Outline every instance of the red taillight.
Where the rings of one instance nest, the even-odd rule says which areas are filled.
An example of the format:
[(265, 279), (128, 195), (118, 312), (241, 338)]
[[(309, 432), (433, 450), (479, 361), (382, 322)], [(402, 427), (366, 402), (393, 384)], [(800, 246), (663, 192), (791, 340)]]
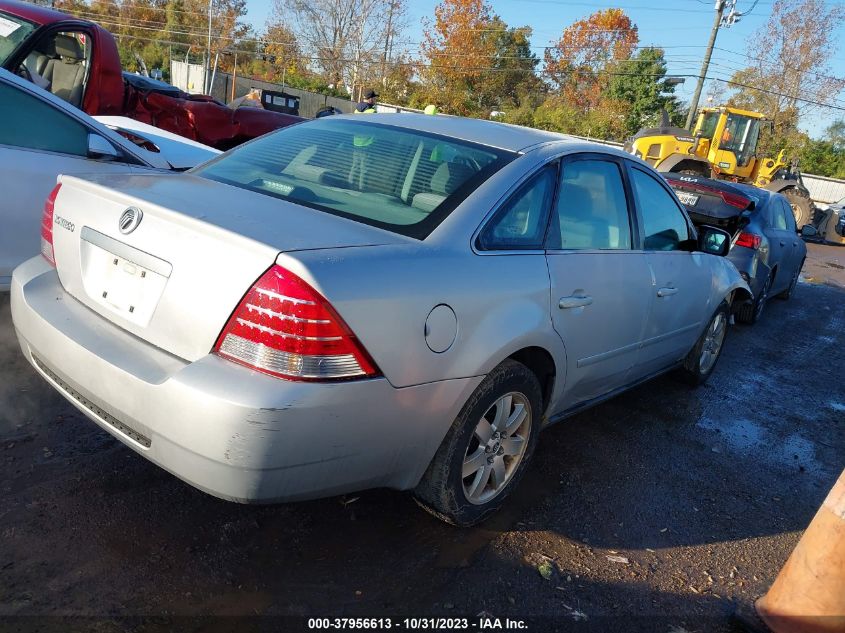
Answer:
[(56, 198), (61, 187), (61, 183), (57, 183), (52, 190), (45, 202), (42, 216), (41, 231), (41, 254), (51, 265), (55, 267), (55, 261), (53, 245), (53, 227), (54, 207)]
[(745, 232), (741, 232), (734, 245), (750, 248), (755, 250), (758, 249), (762, 241), (762, 237), (756, 234)]
[(324, 297), (303, 280), (280, 266), (274, 264), (247, 292), (221, 333), (214, 348), (218, 355), (276, 377), (297, 380), (325, 380), (376, 376), (379, 371), (366, 351), (349, 328)]

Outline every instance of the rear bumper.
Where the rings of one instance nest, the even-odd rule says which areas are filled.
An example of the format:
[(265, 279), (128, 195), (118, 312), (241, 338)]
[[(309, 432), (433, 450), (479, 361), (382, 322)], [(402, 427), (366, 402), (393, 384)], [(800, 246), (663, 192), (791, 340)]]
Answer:
[(303, 383), (278, 380), (209, 354), (190, 364), (136, 338), (88, 309), (62, 289), (55, 271), (39, 256), (20, 265), (14, 272), (11, 293), (12, 316), (23, 353), (37, 371), (85, 415), (136, 452), (194, 486), (216, 496), (237, 502), (271, 502), (313, 498), (381, 486), (403, 489), (415, 487), (458, 412), (482, 377), (443, 381), (396, 390), (385, 378), (335, 383)]

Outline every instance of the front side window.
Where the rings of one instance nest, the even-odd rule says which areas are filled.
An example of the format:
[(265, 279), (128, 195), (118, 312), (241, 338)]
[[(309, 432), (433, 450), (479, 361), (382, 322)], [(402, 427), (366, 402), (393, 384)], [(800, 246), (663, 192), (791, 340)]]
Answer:
[(512, 152), (398, 127), (328, 117), (288, 127), (236, 148), (195, 171), (199, 176), (299, 204), (423, 240), (461, 201), (490, 176), (516, 156)]
[(564, 164), (554, 218), (556, 226), (550, 231), (549, 248), (570, 250), (597, 249), (631, 249), (631, 232), (627, 203), (620, 168), (615, 162), (597, 159), (572, 160)]
[(534, 250), (542, 248), (548, 219), (548, 213), (554, 193), (556, 166), (552, 165), (545, 167), (520, 187), (498, 211), (479, 236), (478, 245), (481, 250)]
[(88, 130), (83, 124), (61, 110), (27, 92), (12, 85), (0, 82), (0, 121), (4, 121), (0, 128), (0, 144), (9, 146), (83, 156), (88, 156)]
[(37, 25), (16, 16), (0, 11), (0, 66), (4, 66), (9, 58), (37, 27)]
[(685, 217), (680, 207), (668, 191), (652, 176), (637, 168), (632, 168), (631, 173), (635, 199), (643, 221), (643, 245), (645, 250), (671, 251), (682, 249), (682, 243), (690, 239), (689, 228)]

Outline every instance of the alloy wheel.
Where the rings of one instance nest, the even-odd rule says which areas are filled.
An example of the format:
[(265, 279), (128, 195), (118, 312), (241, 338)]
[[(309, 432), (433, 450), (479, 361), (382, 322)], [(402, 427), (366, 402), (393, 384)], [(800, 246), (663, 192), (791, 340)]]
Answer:
[(717, 360), (726, 335), (727, 321), (725, 314), (720, 311), (715, 316), (708, 328), (703, 343), (699, 360), (699, 369), (702, 374), (707, 374), (712, 368)]
[(524, 456), (529, 443), (532, 421), (531, 407), (527, 398), (520, 392), (510, 392), (501, 397), (486, 411), (477, 424), (470, 439), (465, 455), (462, 468), (462, 480), (465, 497), (470, 503), (478, 505), (488, 502), (504, 490), (517, 470)]
[(759, 318), (763, 311), (766, 302), (768, 298), (768, 294), (772, 284), (772, 277), (773, 276), (769, 275), (762, 289), (759, 297), (755, 307), (755, 320), (759, 319)]

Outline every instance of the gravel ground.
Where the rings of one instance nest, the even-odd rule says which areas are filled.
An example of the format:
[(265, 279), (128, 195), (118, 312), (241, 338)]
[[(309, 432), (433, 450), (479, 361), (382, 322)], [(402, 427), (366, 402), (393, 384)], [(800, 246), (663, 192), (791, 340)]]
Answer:
[(736, 606), (748, 606), (773, 580), (845, 464), (845, 356), (845, 248), (810, 245), (803, 278), (792, 301), (771, 301), (758, 326), (733, 326), (717, 370), (706, 386), (692, 390), (671, 376), (663, 377), (545, 431), (533, 466), (505, 510), (477, 529), (461, 530), (446, 526), (419, 510), (409, 495), (385, 490), (298, 504), (266, 507), (240, 506), (220, 501), (195, 490), (151, 464), (84, 419), (24, 364), (14, 341), (6, 296), (0, 303), (0, 630), (197, 631), (291, 630), (304, 622), (284, 617), (470, 616), (470, 629), (485, 615), (527, 619), (528, 630), (654, 631), (660, 633), (733, 631), (729, 616)]

